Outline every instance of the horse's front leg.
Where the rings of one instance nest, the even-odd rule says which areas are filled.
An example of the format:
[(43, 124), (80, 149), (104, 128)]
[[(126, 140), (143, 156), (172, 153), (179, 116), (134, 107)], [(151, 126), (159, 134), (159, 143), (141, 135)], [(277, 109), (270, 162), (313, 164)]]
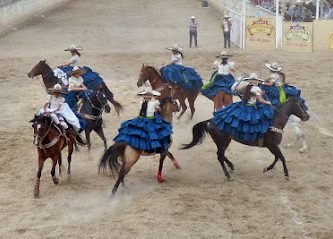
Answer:
[(56, 177), (55, 172), (56, 166), (58, 161), (61, 157), (61, 153), (60, 151), (59, 155), (57, 155), (53, 157), (52, 158), (52, 166), (51, 173), (52, 179), (55, 185), (56, 183), (56, 186), (59, 182), (59, 178)]
[(180, 99), (178, 99), (181, 106), (182, 110), (178, 117), (176, 118), (179, 119), (180, 119), (186, 111), (187, 110), (187, 106), (185, 102), (185, 94), (182, 96), (178, 98)]
[(104, 147), (104, 151), (108, 150), (107, 149), (107, 141), (105, 136), (104, 133), (102, 126), (100, 126), (95, 129), (94, 130), (99, 136), (103, 141)]
[(286, 180), (289, 180), (289, 174), (286, 161), (284, 156), (283, 155), (281, 151), (277, 145), (271, 145), (273, 146), (269, 146), (268, 148), (270, 151), (271, 152), (275, 155), (275, 159), (273, 163), (273, 168), (275, 164), (278, 158), (279, 159), (280, 159), (282, 163), (284, 171), (284, 175)]
[(71, 174), (71, 164), (72, 156), (74, 148), (74, 144), (71, 140), (71, 142), (69, 142), (68, 147), (68, 154), (67, 158), (68, 164), (67, 174), (70, 178)]
[(90, 127), (87, 127), (86, 131), (85, 129), (86, 143), (88, 148), (88, 152), (90, 152), (91, 148), (90, 134), (92, 130), (91, 129)]
[(167, 155), (171, 160), (176, 169), (181, 169), (181, 168), (176, 159), (171, 152), (169, 152), (169, 150)]
[(34, 196), (35, 198), (39, 197), (40, 180), (42, 171), (44, 164), (45, 158), (44, 158), (40, 156), (39, 155), (38, 162), (38, 170), (36, 176), (35, 186), (34, 189)]
[(165, 181), (163, 175), (163, 173), (162, 173), (164, 161), (167, 155), (168, 155), (168, 151), (161, 153), (160, 156), (159, 167), (157, 175), (157, 180), (159, 183), (163, 183)]

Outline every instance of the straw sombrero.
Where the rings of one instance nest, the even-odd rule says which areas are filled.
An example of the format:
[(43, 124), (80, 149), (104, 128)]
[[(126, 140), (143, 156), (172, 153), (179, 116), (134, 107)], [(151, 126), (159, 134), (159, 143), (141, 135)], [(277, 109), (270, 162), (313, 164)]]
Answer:
[(81, 68), (77, 66), (76, 66), (72, 68), (74, 69), (67, 74), (71, 76), (75, 74), (82, 75), (86, 73), (86, 70)]
[(230, 54), (229, 55), (227, 51), (223, 51), (219, 54), (221, 55), (217, 55), (216, 58), (226, 58), (234, 56)]
[(279, 64), (276, 62), (272, 62), (274, 63), (269, 64), (271, 63), (266, 63), (265, 66), (269, 69), (274, 72), (279, 72), (283, 70), (283, 67)]
[(179, 44), (175, 44), (171, 47), (165, 48), (168, 50), (173, 50), (181, 52), (183, 51), (183, 48), (179, 46), (177, 45)]
[(144, 89), (146, 90), (143, 90), (136, 94), (139, 96), (159, 96), (162, 94), (159, 92), (154, 90), (150, 90)]
[(224, 16), (221, 18), (224, 19), (232, 18), (228, 15)]
[(245, 75), (242, 79), (242, 81), (245, 81), (250, 83), (254, 83), (256, 84), (264, 82), (264, 80), (260, 79), (257, 75), (256, 73), (252, 73), (249, 75)]
[(71, 44), (69, 48), (68, 48), (63, 51), (70, 51), (77, 50), (75, 51), (84, 50), (82, 48), (75, 45), (76, 44)]
[(195, 19), (195, 16), (191, 16), (190, 19)]
[(53, 88), (51, 88), (47, 89), (47, 93), (51, 94), (58, 93), (62, 94), (66, 94), (68, 93), (64, 92), (61, 85), (57, 83), (57, 84), (54, 85)]

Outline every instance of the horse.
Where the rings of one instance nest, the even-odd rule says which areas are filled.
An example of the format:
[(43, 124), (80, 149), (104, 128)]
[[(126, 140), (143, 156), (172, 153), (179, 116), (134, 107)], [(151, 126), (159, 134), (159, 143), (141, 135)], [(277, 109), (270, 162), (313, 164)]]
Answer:
[(107, 148), (107, 143), (102, 126), (102, 122), (103, 122), (102, 116), (103, 112), (109, 113), (110, 112), (110, 108), (107, 103), (107, 99), (105, 93), (99, 90), (95, 92), (94, 92), (89, 96), (87, 98), (79, 107), (78, 111), (87, 122), (87, 125), (85, 130), (86, 142), (88, 149), (89, 152), (91, 148), (90, 135), (91, 131), (95, 131), (103, 141), (105, 151)]
[[(28, 74), (28, 77), (32, 78), (36, 77), (40, 75), (42, 76), (43, 82), (46, 88), (51, 88), (57, 83), (58, 83), (63, 85), (61, 81), (56, 77), (55, 77), (52, 69), (46, 62), (46, 60), (41, 60), (32, 68)], [(114, 99), (113, 94), (109, 89), (104, 82), (101, 85), (99, 90), (103, 91), (107, 98), (113, 105), (115, 108), (117, 114), (119, 115), (119, 114), (122, 109), (122, 105)], [(93, 84), (90, 84), (86, 86), (92, 90), (97, 90), (99, 89), (95, 89)]]
[(245, 142), (237, 139), (225, 132), (220, 131), (211, 119), (199, 123), (194, 126), (192, 130), (193, 134), (192, 142), (183, 145), (182, 149), (188, 149), (194, 146), (202, 143), (204, 136), (208, 133), (210, 134), (218, 149), (217, 156), (227, 179), (230, 179), (230, 175), (225, 165), (225, 162), (231, 170), (235, 170), (233, 164), (229, 161), (225, 155), (226, 150), (232, 140), (236, 141), (245, 145), (251, 146), (268, 148), (271, 153), (275, 156), (273, 163), (264, 169), (264, 173), (274, 168), (274, 167), (280, 158), (283, 166), (285, 179), (289, 180), (289, 175), (285, 158), (280, 150), (279, 145), (282, 142), (283, 130), (289, 119), (289, 116), (293, 114), (298, 117), (303, 121), (307, 121), (310, 117), (308, 113), (306, 112), (305, 107), (297, 98), (291, 98), (286, 103), (282, 104), (277, 108), (275, 108), (275, 114), (272, 125), (263, 137), (251, 142)]
[[(141, 150), (136, 149), (128, 145), (124, 142), (117, 142), (110, 147), (104, 154), (100, 159), (99, 168), (99, 172), (107, 172), (110, 176), (115, 177), (116, 173), (119, 176), (113, 188), (111, 197), (112, 195), (113, 197), (116, 193), (120, 183), (124, 183), (124, 178), (130, 170), (135, 164), (141, 156), (152, 156), (156, 154), (147, 154)], [(178, 106), (176, 102), (170, 98), (161, 103), (161, 110), (164, 114), (165, 119), (168, 120), (172, 119), (173, 112), (177, 111)], [(164, 178), (162, 173), (164, 160), (169, 153), (168, 149), (160, 154), (159, 166), (157, 176), (157, 181), (160, 183), (164, 182)], [(119, 161), (119, 156), (121, 159), (121, 164)], [(172, 147), (170, 143), (169, 148)]]
[(301, 141), (301, 148), (299, 149), (299, 153), (306, 153), (308, 149), (308, 145), (306, 139), (305, 141), (305, 136), (303, 132), (300, 127), (301, 120), (297, 117), (293, 115), (291, 115), (291, 123), (292, 131), (296, 139), (295, 141), (286, 145), (287, 148), (290, 148), (296, 145), (297, 142)]
[(180, 119), (187, 110), (187, 106), (185, 102), (186, 98), (188, 101), (191, 112), (191, 119), (192, 119), (195, 111), (194, 104), (195, 101), (198, 96), (199, 91), (191, 91), (180, 89), (182, 88), (172, 86), (165, 82), (165, 81), (161, 75), (154, 67), (150, 66), (146, 66), (143, 64), (141, 70), (139, 74), (139, 78), (137, 82), (137, 86), (140, 87), (148, 81), (149, 81), (151, 86), (153, 90), (159, 91), (162, 95), (157, 99), (162, 99), (167, 96), (173, 95), (173, 98), (179, 100), (182, 110), (177, 118)]
[[(70, 177), (71, 171), (71, 163), (74, 143), (75, 139), (73, 135), (66, 136), (58, 126), (53, 123), (51, 118), (45, 114), (43, 115), (35, 115), (34, 119), (30, 121), (34, 130), (34, 137), (33, 144), (37, 147), (38, 157), (38, 167), (37, 176), (34, 189), (34, 197), (39, 197), (39, 193), (40, 181), (42, 170), (46, 159), (51, 158), (52, 160), (52, 165), (51, 174), (53, 182), (57, 185), (59, 182), (59, 178), (57, 178), (55, 174), (55, 169), (58, 162), (59, 166), (59, 175), (61, 175), (62, 159), (61, 151), (68, 145), (68, 158), (67, 156), (68, 164), (67, 173)], [(78, 137), (79, 143), (84, 144), (82, 139)]]

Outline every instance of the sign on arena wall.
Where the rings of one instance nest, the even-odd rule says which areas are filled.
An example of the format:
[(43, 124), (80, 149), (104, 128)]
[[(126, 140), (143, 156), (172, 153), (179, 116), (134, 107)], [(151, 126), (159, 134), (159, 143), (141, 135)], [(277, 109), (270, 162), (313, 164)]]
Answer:
[(246, 43), (245, 45), (247, 50), (273, 50), (275, 49), (276, 41), (276, 35), (275, 18), (263, 18), (247, 17), (246, 22)]
[(293, 52), (312, 52), (313, 44), (313, 24), (311, 23), (303, 22), (299, 23), (285, 22), (283, 24), (283, 29), (282, 48), (284, 51)]
[(314, 31), (313, 38), (313, 50), (316, 51), (322, 51), (333, 50), (333, 20), (316, 20), (314, 21), (313, 30)]

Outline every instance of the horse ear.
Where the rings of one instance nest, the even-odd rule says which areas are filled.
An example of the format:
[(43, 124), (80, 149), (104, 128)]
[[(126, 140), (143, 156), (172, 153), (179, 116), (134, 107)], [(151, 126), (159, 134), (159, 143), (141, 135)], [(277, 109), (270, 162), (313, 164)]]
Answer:
[(43, 63), (46, 63), (46, 59), (40, 61)]
[(144, 68), (144, 64), (143, 62), (142, 68)]

